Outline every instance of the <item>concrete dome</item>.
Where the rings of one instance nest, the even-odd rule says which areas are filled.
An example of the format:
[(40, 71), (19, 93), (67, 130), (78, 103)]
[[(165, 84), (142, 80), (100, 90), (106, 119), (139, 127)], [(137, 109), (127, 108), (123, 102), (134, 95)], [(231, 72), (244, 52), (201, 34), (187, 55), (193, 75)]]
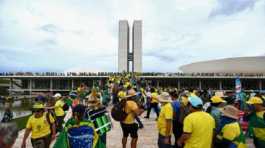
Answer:
[(199, 62), (189, 64), (181, 66), (180, 69), (182, 71), (185, 73), (198, 73), (196, 72), (203, 73), (265, 73), (265, 56), (259, 56), (255, 57), (245, 57), (229, 58), (216, 60), (212, 60)]

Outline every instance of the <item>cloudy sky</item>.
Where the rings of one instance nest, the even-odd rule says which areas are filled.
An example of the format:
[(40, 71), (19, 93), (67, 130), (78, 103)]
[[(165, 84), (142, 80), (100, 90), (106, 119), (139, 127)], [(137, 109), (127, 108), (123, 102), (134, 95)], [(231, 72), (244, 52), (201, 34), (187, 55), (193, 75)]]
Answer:
[(143, 23), (143, 71), (150, 71), (172, 72), (177, 71), (179, 66), (198, 61), (232, 57), (265, 55), (265, 0), (155, 0), (46, 0), (0, 0), (0, 71), (56, 71), (60, 72), (67, 71), (117, 71), (118, 23), (119, 19), (127, 19), (131, 25), (134, 19), (141, 19)]

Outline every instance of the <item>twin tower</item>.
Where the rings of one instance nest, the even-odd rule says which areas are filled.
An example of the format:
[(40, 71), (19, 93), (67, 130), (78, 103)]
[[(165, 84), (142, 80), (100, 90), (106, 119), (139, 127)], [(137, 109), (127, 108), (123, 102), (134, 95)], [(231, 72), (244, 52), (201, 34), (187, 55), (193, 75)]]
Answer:
[[(132, 36), (130, 36), (130, 30), (129, 24), (127, 20), (120, 20), (119, 23), (119, 38), (118, 57), (118, 71), (121, 72), (142, 72), (142, 21), (140, 20), (135, 20), (133, 23), (132, 32)], [(130, 42), (130, 38), (131, 37), (132, 38), (132, 42)], [(132, 47), (130, 51), (130, 43)]]

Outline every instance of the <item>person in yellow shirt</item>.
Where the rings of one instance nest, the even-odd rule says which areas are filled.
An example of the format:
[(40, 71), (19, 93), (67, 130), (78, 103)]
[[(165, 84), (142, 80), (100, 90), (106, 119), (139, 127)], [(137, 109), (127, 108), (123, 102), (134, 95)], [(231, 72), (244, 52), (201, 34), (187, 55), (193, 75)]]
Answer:
[(60, 93), (56, 93), (53, 97), (55, 98), (56, 102), (54, 106), (55, 113), (56, 117), (57, 126), (56, 128), (57, 132), (61, 132), (63, 129), (62, 125), (63, 125), (65, 113), (63, 109), (64, 103), (63, 98)]
[(145, 118), (149, 118), (152, 108), (155, 110), (157, 117), (158, 119), (159, 113), (159, 109), (158, 102), (159, 104), (158, 99), (158, 94), (155, 90), (154, 88), (151, 88), (150, 92), (151, 90), (151, 97), (150, 104), (147, 110), (147, 116), (146, 114)]
[(124, 121), (121, 122), (121, 127), (123, 132), (123, 136), (122, 141), (123, 148), (126, 148), (128, 136), (130, 135), (132, 139), (131, 144), (131, 148), (136, 148), (137, 144), (138, 136), (138, 125), (135, 121), (136, 116), (137, 116), (141, 115), (144, 111), (144, 109), (140, 109), (135, 101), (133, 100), (136, 95), (137, 95), (134, 89), (130, 89), (128, 92), (128, 94), (126, 97), (125, 111), (127, 114), (127, 116)]
[(190, 110), (191, 113), (186, 117), (185, 116), (184, 122), (183, 133), (181, 137), (178, 141), (178, 146), (182, 146), (184, 143), (184, 148), (211, 148), (212, 144), (213, 133), (215, 128), (215, 123), (214, 119), (211, 115), (207, 113), (202, 111), (203, 102), (202, 102), (201, 98), (200, 98), (196, 96), (190, 96), (189, 99), (189, 105), (188, 103)]
[(54, 140), (56, 136), (55, 123), (54, 118), (49, 114), (44, 111), (44, 105), (39, 103), (38, 104), (34, 104), (33, 109), (34, 113), (28, 120), (26, 127), (22, 144), (22, 146), (20, 147), (25, 148), (26, 146), (26, 140), (31, 132), (31, 141), (33, 148), (37, 148), (41, 147), (45, 148), (49, 148), (49, 147), (51, 140)]
[(171, 102), (172, 102), (170, 97), (169, 93), (165, 92), (162, 92), (161, 95), (158, 96), (159, 101), (161, 104), (162, 105), (160, 114), (159, 115), (157, 122), (157, 127), (159, 132), (158, 141), (158, 147), (161, 148), (171, 148), (171, 136), (173, 132), (172, 127), (174, 126), (172, 125), (173, 119), (173, 108)]
[(265, 146), (265, 109), (263, 100), (261, 98), (256, 96), (249, 99), (246, 103), (250, 105), (250, 108), (252, 112), (249, 116), (248, 114), (249, 125), (248, 130), (248, 135), (254, 139), (254, 144), (256, 148), (264, 148)]

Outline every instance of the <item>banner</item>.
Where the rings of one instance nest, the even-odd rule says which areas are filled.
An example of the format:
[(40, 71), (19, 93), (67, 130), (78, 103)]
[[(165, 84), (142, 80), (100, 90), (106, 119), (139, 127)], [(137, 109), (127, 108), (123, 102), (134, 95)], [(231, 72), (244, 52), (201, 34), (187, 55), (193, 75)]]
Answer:
[(242, 88), (241, 82), (239, 77), (237, 77), (235, 81), (235, 88), (236, 96), (236, 100), (240, 100), (240, 95)]

